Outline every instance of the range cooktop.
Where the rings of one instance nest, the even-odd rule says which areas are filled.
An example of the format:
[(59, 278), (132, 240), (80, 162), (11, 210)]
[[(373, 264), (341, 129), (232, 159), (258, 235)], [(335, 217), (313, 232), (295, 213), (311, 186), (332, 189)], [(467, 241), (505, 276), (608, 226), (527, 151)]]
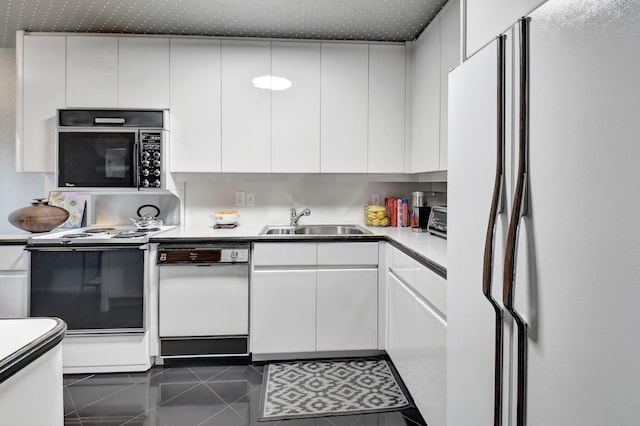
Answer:
[(143, 229), (127, 226), (91, 226), (83, 228), (72, 228), (64, 229), (60, 228), (51, 232), (30, 237), (27, 243), (29, 245), (67, 245), (80, 244), (84, 245), (93, 244), (142, 244), (148, 242), (150, 237), (175, 227), (171, 226), (165, 226)]

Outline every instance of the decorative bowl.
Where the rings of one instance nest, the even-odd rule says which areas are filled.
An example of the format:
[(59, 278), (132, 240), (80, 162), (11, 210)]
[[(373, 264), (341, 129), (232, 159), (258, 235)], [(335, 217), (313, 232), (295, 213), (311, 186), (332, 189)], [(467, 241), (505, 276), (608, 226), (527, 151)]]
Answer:
[(65, 222), (69, 217), (69, 212), (62, 208), (49, 205), (45, 198), (34, 199), (34, 201), (31, 206), (16, 210), (9, 215), (8, 219), (10, 223), (20, 229), (34, 233), (48, 232)]
[(240, 214), (236, 211), (225, 211), (221, 210), (223, 211), (218, 211), (211, 213), (211, 217), (216, 224), (232, 224), (236, 222)]

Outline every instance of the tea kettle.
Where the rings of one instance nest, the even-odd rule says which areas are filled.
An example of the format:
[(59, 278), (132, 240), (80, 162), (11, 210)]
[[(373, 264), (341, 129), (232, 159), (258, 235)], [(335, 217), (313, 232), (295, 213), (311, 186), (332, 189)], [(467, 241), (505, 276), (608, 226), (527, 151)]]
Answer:
[[(151, 204), (147, 204), (139, 207), (137, 211), (138, 218), (130, 218), (138, 230), (147, 230), (155, 228), (162, 227), (163, 221), (157, 217), (160, 213), (160, 209), (156, 206)], [(146, 208), (152, 208), (156, 211), (155, 215), (148, 214), (142, 215), (141, 211)]]

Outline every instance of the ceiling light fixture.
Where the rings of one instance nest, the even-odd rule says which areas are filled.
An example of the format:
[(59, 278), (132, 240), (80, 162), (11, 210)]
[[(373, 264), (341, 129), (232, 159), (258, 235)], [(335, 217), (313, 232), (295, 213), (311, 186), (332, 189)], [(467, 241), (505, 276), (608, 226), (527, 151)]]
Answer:
[(292, 82), (286, 78), (275, 76), (267, 75), (257, 77), (252, 80), (254, 87), (261, 89), (276, 91), (280, 91), (288, 89), (292, 86)]

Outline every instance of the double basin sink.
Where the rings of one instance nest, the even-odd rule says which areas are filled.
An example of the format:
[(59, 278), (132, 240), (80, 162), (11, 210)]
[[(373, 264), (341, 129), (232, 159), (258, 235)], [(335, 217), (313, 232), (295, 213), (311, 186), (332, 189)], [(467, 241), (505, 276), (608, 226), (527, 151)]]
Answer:
[(260, 231), (259, 235), (268, 235), (275, 236), (279, 235), (298, 236), (316, 236), (321, 235), (325, 236), (344, 235), (369, 235), (373, 233), (358, 225), (308, 225), (286, 226), (277, 226), (267, 225)]

